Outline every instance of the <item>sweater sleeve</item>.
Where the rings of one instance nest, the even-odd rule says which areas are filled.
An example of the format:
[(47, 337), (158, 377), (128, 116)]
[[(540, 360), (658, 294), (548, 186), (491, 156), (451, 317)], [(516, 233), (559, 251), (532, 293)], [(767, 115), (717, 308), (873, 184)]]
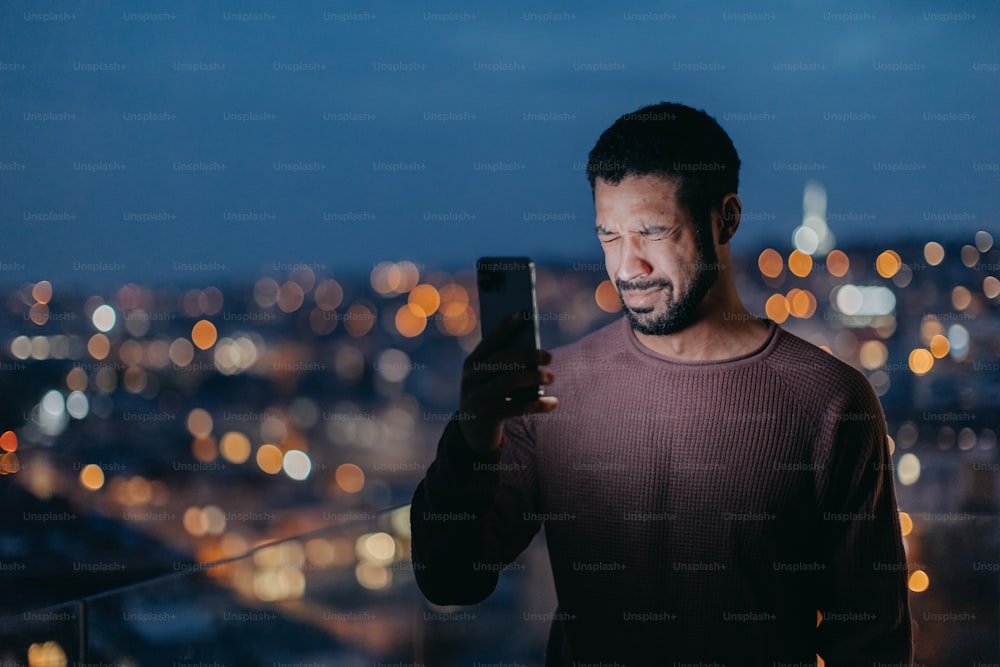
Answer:
[(516, 558), (539, 530), (533, 432), (527, 418), (506, 419), (500, 452), (478, 454), (466, 444), (454, 416), (446, 426), (439, 442), (436, 458), (415, 491), (411, 506), (411, 548), (414, 573), (418, 586), (427, 599), (437, 604), (474, 604), (487, 598), (496, 587), (500, 570)]
[(893, 474), (882, 409), (869, 385), (864, 381), (842, 409), (834, 411), (827, 423), (833, 446), (828, 453), (826, 487), (820, 497), (820, 554), (824, 563), (818, 607), (824, 617), (818, 628), (818, 653), (828, 666), (874, 664), (911, 665), (913, 658), (907, 570), (895, 496)]

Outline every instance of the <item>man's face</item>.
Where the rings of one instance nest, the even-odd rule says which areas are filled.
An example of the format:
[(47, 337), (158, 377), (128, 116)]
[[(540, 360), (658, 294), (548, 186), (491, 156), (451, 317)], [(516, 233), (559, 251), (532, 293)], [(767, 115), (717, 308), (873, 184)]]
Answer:
[(698, 307), (718, 276), (718, 261), (710, 232), (699, 232), (689, 210), (677, 201), (675, 182), (659, 175), (627, 176), (616, 186), (598, 178), (594, 189), (597, 233), (604, 250), (607, 271), (619, 294), (627, 317), (635, 330), (646, 335), (666, 335), (682, 330), (694, 321)]

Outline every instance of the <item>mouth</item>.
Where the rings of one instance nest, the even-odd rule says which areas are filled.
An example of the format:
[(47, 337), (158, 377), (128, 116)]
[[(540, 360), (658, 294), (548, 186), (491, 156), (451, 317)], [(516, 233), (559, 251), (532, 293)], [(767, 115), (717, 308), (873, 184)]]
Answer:
[(623, 298), (629, 307), (636, 308), (642, 308), (651, 306), (663, 288), (659, 286), (638, 290), (628, 290), (622, 292)]

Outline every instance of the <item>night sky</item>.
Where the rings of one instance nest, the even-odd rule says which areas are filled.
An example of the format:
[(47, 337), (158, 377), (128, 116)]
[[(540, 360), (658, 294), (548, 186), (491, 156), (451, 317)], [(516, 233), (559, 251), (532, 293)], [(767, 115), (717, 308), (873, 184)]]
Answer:
[(877, 3), (797, 2), (777, 5), (709, 2), (575, 3), (564, 7), (531, 3), (435, 4), (427, 10), (407, 2), (337, 3), (147, 3), (138, 9), (83, 4), (3, 3), (0, 15), (0, 285), (48, 279), (56, 284), (187, 283), (219, 279), (244, 280), (302, 262), (327, 273), (367, 272), (378, 261), (409, 259), (426, 268), (471, 268), (478, 255), (530, 255), (540, 262), (600, 261), (584, 161), (597, 136), (621, 114), (666, 99), (706, 109), (731, 134), (743, 161), (740, 192), (747, 215), (734, 243), (737, 251), (756, 252), (767, 243), (787, 253), (793, 229), (801, 223), (803, 187), (813, 179), (828, 191), (828, 224), (839, 243), (970, 242), (976, 229), (996, 230), (992, 206), (1000, 179), (1000, 55), (998, 2), (968, 4), (909, 2)]

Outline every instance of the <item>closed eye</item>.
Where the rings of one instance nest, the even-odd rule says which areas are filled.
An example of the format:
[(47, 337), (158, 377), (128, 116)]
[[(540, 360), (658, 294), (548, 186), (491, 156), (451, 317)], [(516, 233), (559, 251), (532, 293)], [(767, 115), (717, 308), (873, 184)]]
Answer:
[(649, 227), (641, 229), (639, 233), (645, 238), (652, 241), (657, 241), (666, 239), (674, 232), (676, 228), (660, 226), (655, 227)]
[(598, 238), (602, 244), (607, 244), (619, 239), (620, 235), (613, 232), (602, 225), (598, 225), (596, 230)]
[[(665, 240), (675, 233), (679, 228), (675, 226), (671, 227), (659, 225), (644, 227), (635, 232), (630, 232), (639, 235), (645, 240), (656, 241)], [(621, 234), (615, 232), (603, 226), (598, 226), (596, 232), (601, 243), (606, 245), (621, 239)]]

